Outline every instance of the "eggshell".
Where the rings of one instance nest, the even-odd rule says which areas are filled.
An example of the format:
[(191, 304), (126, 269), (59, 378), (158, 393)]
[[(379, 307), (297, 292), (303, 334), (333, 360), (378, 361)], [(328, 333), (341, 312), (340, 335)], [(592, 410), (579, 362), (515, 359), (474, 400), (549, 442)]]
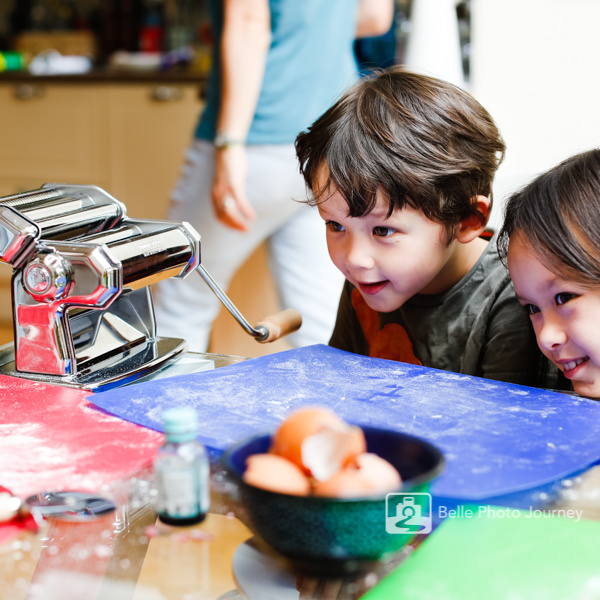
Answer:
[(327, 480), (321, 482), (315, 481), (313, 487), (313, 493), (317, 496), (340, 497), (354, 497), (387, 493), (399, 489), (401, 485), (401, 478), (397, 470), (389, 462), (373, 453), (363, 453), (357, 457), (355, 463), (343, 469)]
[(313, 486), (313, 494), (316, 496), (335, 497), (339, 498), (344, 497), (348, 498), (369, 495), (372, 491), (369, 482), (362, 475), (359, 470), (353, 467), (348, 467), (343, 469), (324, 482), (315, 482)]
[(14, 496), (5, 488), (0, 488), (0, 523), (8, 522), (18, 515), (21, 504), (19, 497)]
[(310, 493), (310, 481), (299, 468), (287, 459), (271, 453), (250, 455), (247, 459), (243, 480), (251, 485), (276, 492), (302, 496)]
[(291, 413), (281, 424), (274, 434), (271, 448), (272, 452), (291, 461), (308, 474), (310, 470), (305, 467), (302, 458), (302, 444), (306, 438), (324, 429), (337, 430), (344, 430), (348, 425), (332, 411), (325, 408), (312, 406), (299, 409)]
[(304, 439), (301, 449), (302, 461), (303, 466), (313, 478), (319, 481), (325, 481), (352, 462), (359, 455), (366, 452), (366, 441), (362, 428), (346, 425), (342, 430), (326, 428)]
[(401, 477), (396, 468), (388, 461), (373, 453), (363, 453), (356, 458), (357, 465), (364, 478), (368, 480), (375, 492), (387, 492), (396, 490), (401, 486), (402, 482)]

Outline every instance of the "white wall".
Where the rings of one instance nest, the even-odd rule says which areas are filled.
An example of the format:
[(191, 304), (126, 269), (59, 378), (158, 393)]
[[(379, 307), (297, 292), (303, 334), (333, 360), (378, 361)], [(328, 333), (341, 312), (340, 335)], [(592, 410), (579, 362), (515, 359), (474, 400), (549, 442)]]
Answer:
[(490, 113), (498, 125), (507, 144), (506, 158), (497, 175), (494, 194), (495, 202), (491, 225), (496, 226), (502, 222), (502, 202), (510, 192), (520, 187), (535, 175), (571, 155), (600, 145), (600, 0), (471, 0), (472, 23), (471, 80), (468, 89)]

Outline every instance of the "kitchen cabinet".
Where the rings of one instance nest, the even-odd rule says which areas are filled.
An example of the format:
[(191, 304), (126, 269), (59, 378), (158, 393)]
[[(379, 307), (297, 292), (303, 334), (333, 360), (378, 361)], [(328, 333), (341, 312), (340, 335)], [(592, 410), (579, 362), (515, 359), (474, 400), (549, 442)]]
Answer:
[(0, 85), (0, 104), (2, 112), (3, 129), (0, 147), (0, 194), (5, 195), (36, 188), (48, 181), (59, 181), (67, 183), (108, 183), (106, 164), (109, 141), (103, 131), (108, 116), (106, 112), (106, 97), (94, 87), (67, 85), (46, 85), (34, 83), (22, 83), (14, 85)]
[(35, 81), (0, 83), (0, 102), (3, 124), (3, 142), (0, 148), (0, 196), (37, 188), (45, 182), (53, 182), (99, 185), (126, 204), (130, 216), (141, 218), (164, 218), (169, 194), (179, 171), (184, 150), (188, 143), (201, 106), (198, 83), (48, 83)]
[(182, 161), (184, 151), (190, 140), (201, 107), (198, 97), (198, 89), (196, 85), (181, 86), (161, 84), (151, 86), (129, 85), (111, 86), (107, 88), (107, 108), (110, 145), (107, 157), (109, 178), (108, 191), (127, 205), (129, 214), (134, 217), (153, 219), (165, 219), (169, 195), (177, 177)]

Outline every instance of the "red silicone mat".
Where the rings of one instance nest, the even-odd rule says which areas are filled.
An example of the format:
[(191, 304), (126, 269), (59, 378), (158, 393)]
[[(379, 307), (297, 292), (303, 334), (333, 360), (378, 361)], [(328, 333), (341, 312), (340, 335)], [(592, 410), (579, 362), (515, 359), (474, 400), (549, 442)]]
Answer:
[(47, 384), (6, 376), (0, 376), (0, 484), (22, 497), (43, 491), (66, 490), (97, 491), (103, 486), (140, 468), (152, 458), (163, 437), (159, 433), (123, 420), (99, 410), (87, 401), (88, 391)]

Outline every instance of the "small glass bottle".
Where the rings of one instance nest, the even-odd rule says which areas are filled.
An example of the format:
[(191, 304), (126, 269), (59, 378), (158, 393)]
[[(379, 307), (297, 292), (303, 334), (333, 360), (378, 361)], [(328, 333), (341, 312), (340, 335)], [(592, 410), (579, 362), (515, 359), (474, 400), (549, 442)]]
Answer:
[(173, 525), (189, 525), (201, 522), (205, 517), (210, 505), (210, 472), (208, 456), (205, 447), (197, 440), (198, 420), (196, 410), (188, 407), (167, 408), (163, 413), (163, 418), (166, 440), (164, 444), (159, 448), (154, 461), (154, 467), (158, 489), (157, 510), (159, 518), (162, 522)]

